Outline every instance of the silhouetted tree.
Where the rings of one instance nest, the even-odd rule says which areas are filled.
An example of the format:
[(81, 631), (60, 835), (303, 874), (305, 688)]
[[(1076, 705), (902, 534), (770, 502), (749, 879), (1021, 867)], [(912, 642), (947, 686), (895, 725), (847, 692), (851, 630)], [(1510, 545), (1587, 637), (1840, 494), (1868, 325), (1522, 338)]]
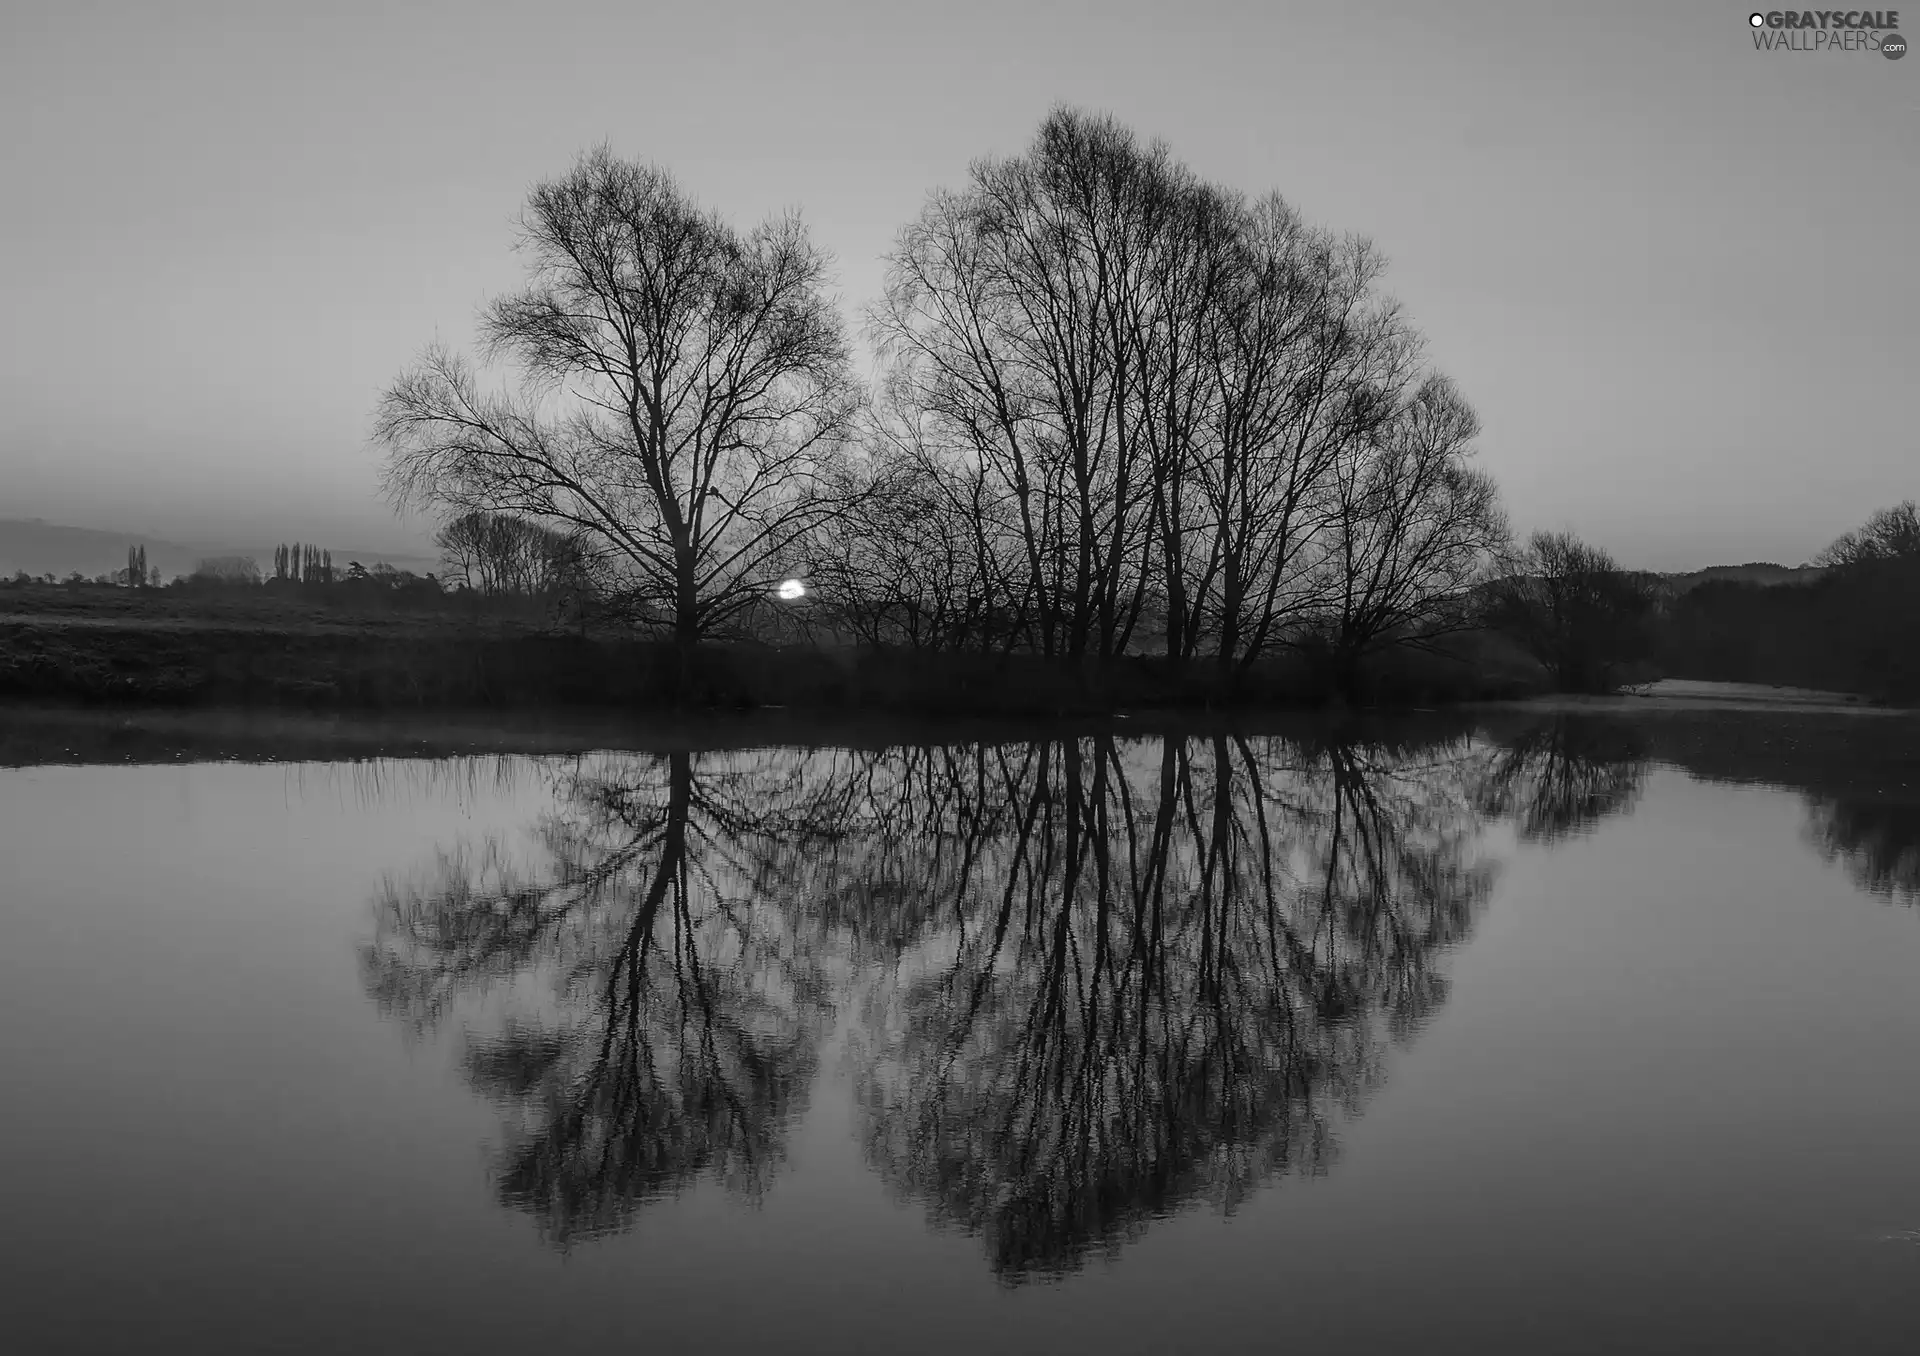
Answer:
[(1052, 656), (1110, 655), (1123, 649), (1139, 614), (1133, 598), (1149, 528), (1150, 472), (1138, 431), (1138, 411), (1127, 406), (1129, 349), (1116, 343), (1127, 289), (1138, 282), (1136, 252), (1151, 250), (1163, 207), (1173, 204), (1182, 175), (1163, 146), (1143, 147), (1118, 123), (1062, 111), (1048, 117), (1026, 156), (977, 162), (965, 193), (935, 193), (890, 257), (887, 297), (872, 319), (893, 366), (888, 383), (916, 441), (930, 444), (937, 463), (981, 466), (995, 509), (982, 525), (1011, 528), (1010, 540), (988, 544), (997, 586), (1030, 624), (1036, 647)]
[(1920, 507), (1911, 499), (1892, 507), (1875, 512), (1862, 527), (1842, 535), (1815, 557), (1814, 564), (1839, 569), (1900, 561), (1920, 561)]
[(1360, 444), (1336, 460), (1331, 475), (1334, 515), (1317, 568), (1318, 586), (1308, 609), (1311, 639), (1327, 647), (1337, 687), (1353, 696), (1362, 660), (1388, 642), (1422, 643), (1475, 623), (1469, 591), (1495, 553), (1507, 545), (1507, 527), (1491, 477), (1465, 464), (1471, 443), (1479, 431), (1479, 420), (1445, 378), (1429, 377)]
[(989, 508), (980, 476), (944, 476), (903, 449), (883, 448), (862, 472), (848, 497), (861, 507), (824, 524), (809, 540), (805, 574), (824, 602), (824, 621), (864, 643), (940, 649), (1010, 647), (1019, 633), (1004, 607), (995, 606), (1003, 574), (988, 561)]
[(1713, 579), (1684, 592), (1669, 605), (1660, 632), (1660, 657), (1669, 674), (1683, 677), (1791, 685), (1858, 693), (1885, 700), (1913, 700), (1920, 691), (1920, 591), (1920, 511), (1909, 501), (1875, 513), (1861, 528), (1843, 535), (1816, 557), (1825, 568), (1810, 582), (1775, 584)]
[(1535, 533), (1520, 556), (1491, 587), (1488, 598), (1490, 619), (1522, 644), (1546, 667), (1561, 691), (1604, 692), (1617, 686), (1632, 667), (1648, 658), (1652, 650), (1651, 624), (1658, 598), (1648, 580), (1622, 571), (1609, 554), (1566, 533)]
[(236, 585), (257, 584), (261, 582), (261, 573), (255, 560), (249, 556), (232, 555), (200, 559), (189, 579), (196, 583), (222, 585)]
[(522, 219), (521, 242), (532, 264), (528, 290), (492, 303), (482, 326), (487, 349), (542, 386), (538, 396), (487, 395), (462, 360), (437, 347), (387, 392), (380, 405), (375, 436), (390, 450), (385, 483), (394, 500), (449, 510), (513, 513), (584, 532), (620, 560), (632, 588), (672, 619), (674, 635), (684, 643), (714, 633), (757, 604), (790, 564), (799, 539), (840, 508), (827, 479), (856, 403), (842, 323), (825, 291), (829, 262), (794, 215), (776, 218), (744, 235), (695, 205), (664, 170), (621, 160), (602, 147), (584, 156), (569, 174), (535, 187)]
[(449, 571), (457, 571), (462, 584), (484, 594), (547, 597), (566, 590), (586, 587), (589, 568), (588, 549), (580, 532), (560, 533), (515, 515), (473, 512), (455, 518), (443, 526), (434, 540)]
[(935, 193), (890, 254), (887, 297), (872, 317), (888, 370), (874, 440), (881, 517), (849, 531), (834, 557), (850, 583), (865, 558), (880, 562), (881, 613), (915, 621), (938, 615), (934, 636), (975, 637), (975, 614), (999, 612), (1025, 643), (1049, 655), (1109, 660), (1158, 627), (1166, 654), (1180, 662), (1212, 652), (1223, 676), (1243, 671), (1280, 642), (1334, 622), (1340, 646), (1357, 654), (1426, 623), (1502, 535), (1490, 482), (1464, 468), (1473, 418), (1452, 388), (1421, 370), (1418, 336), (1375, 287), (1383, 264), (1369, 245), (1308, 228), (1278, 197), (1255, 202), (1201, 182), (1160, 144), (1144, 144), (1115, 120), (1062, 109), (1048, 116), (1025, 155), (976, 163), (964, 191)]

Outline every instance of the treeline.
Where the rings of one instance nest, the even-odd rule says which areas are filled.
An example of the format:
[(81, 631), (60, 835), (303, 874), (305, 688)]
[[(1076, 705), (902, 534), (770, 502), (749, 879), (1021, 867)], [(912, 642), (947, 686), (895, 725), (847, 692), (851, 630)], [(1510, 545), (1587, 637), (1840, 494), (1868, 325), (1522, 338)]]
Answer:
[(381, 561), (336, 563), (332, 550), (296, 541), (275, 546), (265, 569), (254, 555), (234, 554), (201, 558), (192, 570), (164, 584), (159, 567), (148, 567), (144, 546), (129, 547), (127, 568), (88, 576), (76, 570), (64, 577), (20, 571), (4, 582), (19, 585), (91, 586), (146, 589), (223, 590), (241, 588), (327, 593), (379, 594), (426, 604), (439, 598), (531, 603), (558, 610), (596, 591), (586, 554), (577, 538), (555, 532), (512, 515), (475, 513), (447, 523), (435, 539), (442, 553), (443, 572), (421, 574)]
[(1815, 559), (1826, 571), (1810, 584), (1767, 585), (1720, 581), (1701, 584), (1672, 601), (1664, 616), (1658, 643), (1661, 668), (1675, 677), (1756, 682), (1853, 692), (1887, 700), (1920, 701), (1920, 513), (1912, 500), (1874, 514), (1859, 530), (1846, 534)]
[[(1182, 690), (1228, 697), (1283, 681), (1299, 697), (1462, 687), (1522, 658), (1533, 685), (1596, 693), (1671, 672), (1911, 691), (1913, 631), (1883, 633), (1913, 612), (1903, 567), (1870, 561), (1838, 571), (1814, 593), (1767, 595), (1709, 585), (1675, 602), (1665, 584), (1564, 533), (1513, 543), (1493, 482), (1472, 464), (1479, 421), (1460, 391), (1428, 362), (1420, 333), (1381, 287), (1384, 261), (1366, 240), (1310, 225), (1289, 202), (1213, 184), (1111, 118), (1058, 109), (1022, 154), (976, 161), (960, 188), (935, 190), (886, 255), (885, 293), (864, 316), (880, 369), (870, 391), (851, 376), (845, 324), (827, 290), (829, 261), (792, 214), (743, 232), (696, 206), (666, 171), (597, 150), (531, 192), (520, 224), (531, 268), (527, 288), (490, 304), (480, 337), (520, 380), (495, 386), (449, 350), (434, 348), (383, 395), (376, 423), (390, 497), (446, 520), (441, 546), (470, 588), (589, 599), (607, 615), (677, 641), (808, 638), (941, 655), (1036, 655), (1083, 676), (1152, 655)], [(1422, 653), (1434, 667), (1413, 684), (1378, 676)]]
[(1535, 659), (1557, 691), (1600, 692), (1659, 677), (1759, 683), (1847, 692), (1898, 702), (1920, 700), (1920, 511), (1909, 501), (1873, 514), (1862, 527), (1839, 538), (1815, 558), (1819, 573), (1808, 582), (1772, 583), (1714, 579), (1678, 590), (1663, 576), (1624, 570), (1605, 551), (1564, 533), (1542, 533), (1506, 557), (1477, 592), (1480, 624), (1509, 637)]
[(122, 569), (89, 576), (80, 571), (72, 571), (63, 578), (52, 572), (37, 575), (22, 569), (0, 582), (17, 586), (40, 584), (73, 586), (92, 585), (142, 589), (162, 587), (162, 573), (157, 566), (148, 566), (145, 545), (133, 545), (128, 548), (127, 565)]
[(1470, 462), (1478, 421), (1461, 393), (1426, 362), (1420, 333), (1380, 287), (1384, 260), (1367, 241), (1311, 226), (1278, 195), (1255, 199), (1210, 182), (1111, 119), (1062, 110), (1047, 118), (1025, 154), (976, 162), (964, 188), (934, 193), (888, 255), (886, 295), (867, 315), (884, 367), (870, 396), (851, 376), (844, 322), (827, 292), (829, 261), (790, 214), (743, 233), (697, 207), (666, 172), (597, 150), (532, 192), (521, 225), (532, 265), (529, 286), (486, 310), (482, 338), (526, 378), (522, 395), (490, 393), (461, 358), (437, 348), (384, 395), (377, 422), (392, 497), (452, 517), (505, 513), (577, 540), (602, 590), (683, 643), (766, 628), (777, 583), (795, 575), (810, 585), (810, 622), (847, 640), (924, 649), (1036, 653), (1086, 667), (1147, 650), (1232, 681), (1281, 652), (1307, 656), (1341, 682), (1383, 646), (1428, 642), (1470, 624), (1470, 587), (1506, 540), (1495, 488)]
[(434, 540), (441, 553), (442, 572), (421, 575), (380, 561), (368, 566), (354, 559), (337, 566), (332, 551), (310, 543), (282, 543), (273, 550), (270, 573), (263, 573), (252, 557), (234, 556), (204, 560), (182, 582), (191, 585), (249, 585), (387, 594), (423, 603), (445, 598), (534, 605), (532, 610), (575, 611), (596, 593), (589, 551), (577, 534), (557, 532), (512, 514), (471, 512), (444, 524)]
[(160, 568), (146, 566), (144, 547), (130, 547), (128, 568), (89, 576), (75, 570), (64, 577), (18, 571), (7, 582), (17, 586), (36, 584), (182, 590), (295, 587), (317, 589), (357, 586), (366, 590), (441, 595), (449, 586), (435, 574), (420, 575), (378, 560), (369, 567), (356, 560), (336, 568), (331, 552), (309, 544), (281, 544), (274, 549), (269, 569), (264, 571), (255, 556), (236, 554), (201, 558), (192, 571), (163, 582)]
[(531, 192), (521, 220), (529, 283), (485, 308), (480, 338), (511, 380), (488, 381), (452, 351), (434, 347), (381, 397), (375, 425), (389, 498), (439, 517), (443, 573), (421, 577), (348, 563), (297, 542), (277, 549), (270, 579), (248, 558), (206, 562), (186, 582), (356, 590), (428, 603), (450, 595), (670, 638), (684, 652), (710, 639), (822, 640), (908, 654), (921, 668), (1033, 657), (1094, 692), (1129, 665), (1184, 701), (1284, 690), (1293, 697), (1511, 693), (1514, 683), (1598, 692), (1667, 672), (1911, 691), (1915, 664), (1912, 618), (1911, 577), (1878, 555), (1833, 571), (1818, 593), (1767, 598), (1712, 584), (1680, 598), (1565, 533), (1512, 542), (1493, 481), (1472, 464), (1479, 422), (1462, 393), (1428, 361), (1420, 332), (1382, 288), (1384, 261), (1366, 240), (1310, 225), (1289, 202), (1214, 184), (1111, 118), (1058, 109), (1022, 154), (976, 161), (961, 187), (934, 191), (886, 256), (885, 292), (864, 316), (880, 368), (871, 388), (856, 380), (826, 257), (792, 213), (743, 231), (697, 206), (666, 171), (597, 149)]
[(1255, 200), (1209, 182), (1111, 121), (1055, 114), (1025, 156), (978, 163), (963, 191), (937, 194), (901, 235), (872, 327), (890, 362), (857, 477), (858, 509), (828, 522), (815, 566), (863, 639), (956, 647), (1017, 645), (1051, 655), (1108, 659), (1140, 644), (1179, 661), (1205, 660), (1230, 678), (1282, 648), (1312, 648), (1344, 680), (1379, 645), (1457, 628), (1464, 588), (1505, 537), (1493, 483), (1468, 465), (1479, 421), (1453, 385), (1425, 362), (1420, 334), (1378, 286), (1385, 263), (1368, 242), (1310, 226), (1277, 195)]

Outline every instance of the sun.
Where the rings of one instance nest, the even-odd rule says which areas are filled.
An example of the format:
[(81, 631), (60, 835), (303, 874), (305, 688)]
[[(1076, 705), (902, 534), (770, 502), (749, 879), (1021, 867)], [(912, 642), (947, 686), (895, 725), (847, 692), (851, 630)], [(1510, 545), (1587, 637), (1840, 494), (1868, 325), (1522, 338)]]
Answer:
[(796, 600), (804, 596), (807, 591), (803, 582), (797, 579), (789, 579), (780, 583), (775, 590), (777, 597), (783, 600)]

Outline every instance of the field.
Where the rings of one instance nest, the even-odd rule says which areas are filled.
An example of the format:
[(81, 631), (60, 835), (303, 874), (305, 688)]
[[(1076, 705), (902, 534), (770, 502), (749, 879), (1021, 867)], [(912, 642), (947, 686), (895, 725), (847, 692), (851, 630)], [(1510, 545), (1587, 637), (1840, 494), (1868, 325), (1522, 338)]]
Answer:
[[(257, 588), (135, 591), (108, 587), (27, 585), (0, 589), (0, 697), (103, 705), (264, 706), (310, 710), (788, 708), (916, 713), (1060, 716), (1126, 709), (1194, 708), (1221, 704), (1221, 693), (1205, 665), (1182, 671), (1157, 656), (1131, 655), (1103, 666), (1071, 665), (1030, 654), (998, 655), (738, 643), (706, 644), (688, 653), (661, 642), (454, 606), (404, 610)], [(1537, 669), (1493, 636), (1458, 637), (1448, 655), (1391, 651), (1364, 674), (1363, 700), (1417, 706), (1467, 699), (1522, 695), (1540, 687)], [(1312, 705), (1323, 695), (1312, 675), (1298, 662), (1278, 662), (1256, 670), (1233, 696), (1235, 704)]]

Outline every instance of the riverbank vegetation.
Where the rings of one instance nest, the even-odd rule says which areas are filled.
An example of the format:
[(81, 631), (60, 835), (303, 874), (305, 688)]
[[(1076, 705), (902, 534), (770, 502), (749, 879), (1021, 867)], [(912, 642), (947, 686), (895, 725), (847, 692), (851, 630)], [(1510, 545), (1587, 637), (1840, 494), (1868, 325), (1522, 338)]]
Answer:
[(1770, 585), (1730, 582), (1705, 583), (1674, 600), (1666, 610), (1659, 646), (1660, 667), (1674, 676), (1801, 686), (1860, 693), (1884, 700), (1920, 703), (1920, 512), (1912, 500), (1874, 514), (1862, 527), (1841, 537), (1815, 560), (1825, 570), (1810, 583)]
[[(712, 641), (689, 647), (608, 626), (560, 626), (482, 610), (362, 609), (273, 595), (263, 587), (243, 596), (128, 600), (105, 590), (43, 590), (0, 589), (0, 696), (122, 705), (267, 705), (316, 709), (429, 709), (767, 707), (964, 714), (1059, 715), (1219, 704), (1210, 676), (1143, 653), (1077, 666), (1025, 651), (991, 653), (754, 640)], [(1532, 661), (1496, 636), (1463, 633), (1428, 651), (1381, 654), (1359, 675), (1363, 700), (1416, 705), (1528, 691), (1535, 680)], [(1325, 675), (1310, 659), (1282, 657), (1247, 673), (1236, 696), (1239, 704), (1311, 704)]]
[(1290, 202), (1211, 183), (1113, 119), (1057, 109), (1022, 154), (976, 161), (962, 186), (934, 191), (888, 253), (885, 292), (863, 317), (879, 366), (871, 388), (857, 380), (827, 257), (793, 213), (744, 230), (699, 207), (666, 171), (597, 149), (532, 191), (520, 223), (528, 286), (484, 308), (481, 366), (434, 346), (379, 399), (374, 429), (392, 502), (438, 515), (442, 572), (421, 576), (290, 541), (269, 562), (224, 556), (163, 588), (137, 548), (115, 576), (15, 582), (0, 602), (0, 694), (92, 700), (361, 706), (764, 705), (1054, 713), (1129, 707), (1337, 702), (1418, 704), (1549, 690), (1604, 692), (1667, 672), (1907, 696), (1920, 692), (1912, 504), (1843, 539), (1817, 585), (1782, 590), (1713, 582), (1679, 595), (1564, 532), (1513, 544), (1494, 482), (1473, 463), (1480, 420), (1383, 285), (1385, 262), (1367, 240), (1310, 224)]
[(623, 600), (633, 621), (683, 647), (765, 633), (778, 584), (800, 579), (813, 601), (790, 620), (812, 641), (908, 655), (927, 672), (1013, 665), (1098, 686), (1153, 663), (1178, 689), (1236, 701), (1261, 690), (1275, 668), (1310, 672), (1294, 689), (1360, 698), (1386, 650), (1444, 653), (1446, 639), (1474, 629), (1472, 589), (1507, 532), (1492, 481), (1471, 464), (1478, 419), (1458, 389), (1426, 360), (1422, 335), (1380, 286), (1385, 263), (1366, 241), (1312, 226), (1287, 202), (1214, 185), (1111, 119), (1058, 110), (1022, 155), (977, 161), (964, 187), (934, 192), (888, 256), (886, 293), (865, 316), (882, 368), (872, 392), (851, 379), (846, 325), (828, 295), (828, 262), (792, 215), (743, 231), (698, 208), (666, 172), (597, 150), (532, 192), (521, 224), (530, 285), (486, 308), (480, 334), (494, 372), (436, 347), (383, 396), (375, 425), (395, 501), (451, 516), (504, 515), (568, 535), (599, 596)]

